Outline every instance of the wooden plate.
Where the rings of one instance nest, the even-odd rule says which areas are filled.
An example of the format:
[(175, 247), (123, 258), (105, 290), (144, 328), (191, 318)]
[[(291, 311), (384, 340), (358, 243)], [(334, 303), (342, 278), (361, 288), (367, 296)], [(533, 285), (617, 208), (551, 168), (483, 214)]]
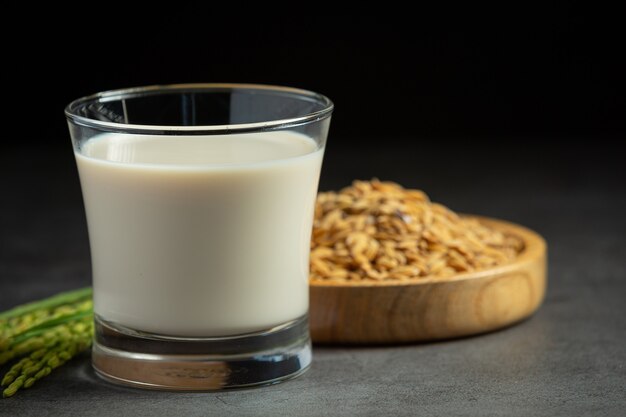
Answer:
[(481, 222), (506, 233), (516, 235), (524, 241), (524, 249), (515, 261), (487, 270), (461, 274), (444, 280), (426, 279), (408, 283), (404, 282), (331, 283), (315, 282), (310, 283), (310, 325), (312, 338), (315, 343), (368, 344), (377, 344), (425, 341), (471, 335), (490, 331), (510, 325), (530, 316), (538, 309), (544, 297), (546, 286), (546, 243), (540, 235), (524, 227), (500, 220), (476, 217)]

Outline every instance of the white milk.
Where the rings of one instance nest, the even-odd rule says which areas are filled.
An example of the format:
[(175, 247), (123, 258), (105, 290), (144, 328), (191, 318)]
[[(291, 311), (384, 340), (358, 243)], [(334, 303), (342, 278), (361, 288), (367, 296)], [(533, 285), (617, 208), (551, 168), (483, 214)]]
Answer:
[(323, 153), (310, 138), (289, 131), (221, 136), (172, 136), (166, 137), (119, 134), (102, 134), (88, 141), (76, 155), (88, 221), (93, 270), (95, 312), (104, 319), (133, 329), (165, 335), (198, 336), (221, 336), (263, 330), (304, 315), (308, 308), (308, 257), (314, 205)]

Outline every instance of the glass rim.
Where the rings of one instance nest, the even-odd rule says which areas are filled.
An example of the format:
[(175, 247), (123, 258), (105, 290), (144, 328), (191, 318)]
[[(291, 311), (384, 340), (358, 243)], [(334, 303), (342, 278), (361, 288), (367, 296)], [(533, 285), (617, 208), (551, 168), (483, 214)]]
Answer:
[[(330, 117), (334, 107), (333, 102), (324, 95), (303, 89), (274, 85), (239, 83), (185, 83), (180, 84), (154, 85), (110, 90), (82, 97), (72, 101), (65, 108), (65, 115), (68, 120), (80, 126), (97, 128), (109, 131), (134, 133), (138, 134), (149, 133), (175, 134), (179, 133), (194, 134), (226, 134), (285, 129), (322, 120)], [(257, 90), (270, 91), (298, 97), (304, 100), (312, 101), (322, 105), (323, 109), (295, 117), (269, 120), (260, 122), (232, 124), (208, 125), (163, 125), (129, 124), (98, 120), (77, 114), (76, 110), (87, 103), (101, 103), (138, 97), (156, 95), (164, 93), (201, 91), (224, 92), (239, 90)]]

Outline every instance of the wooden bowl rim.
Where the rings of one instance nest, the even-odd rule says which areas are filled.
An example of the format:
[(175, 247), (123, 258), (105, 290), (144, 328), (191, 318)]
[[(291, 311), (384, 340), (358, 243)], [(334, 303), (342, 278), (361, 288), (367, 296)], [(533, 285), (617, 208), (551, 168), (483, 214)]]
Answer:
[(523, 265), (533, 262), (544, 255), (546, 251), (546, 243), (543, 237), (534, 231), (528, 228), (515, 223), (499, 219), (476, 215), (465, 215), (464, 213), (463, 217), (472, 218), (506, 233), (513, 234), (522, 239), (524, 243), (524, 248), (520, 255), (513, 261), (491, 268), (458, 274), (451, 277), (443, 278), (425, 278), (412, 281), (360, 281), (356, 282), (346, 281), (331, 281), (327, 282), (318, 280), (309, 282), (310, 287), (321, 288), (368, 288), (395, 287), (436, 284), (445, 284), (449, 283), (476, 279), (509, 273), (518, 269)]

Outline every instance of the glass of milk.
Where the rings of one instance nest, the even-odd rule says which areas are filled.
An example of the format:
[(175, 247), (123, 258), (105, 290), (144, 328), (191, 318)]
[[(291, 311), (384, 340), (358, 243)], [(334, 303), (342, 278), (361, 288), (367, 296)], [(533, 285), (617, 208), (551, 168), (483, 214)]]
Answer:
[(105, 92), (76, 100), (65, 108), (82, 187), (91, 249), (96, 330), (92, 359), (96, 372), (109, 381), (144, 388), (183, 390), (212, 390), (274, 383), (300, 374), (311, 364), (311, 349), (307, 323), (309, 248), (317, 186), (333, 105), (327, 97), (308, 91), (283, 87), (240, 84), (189, 84), (135, 88)]

